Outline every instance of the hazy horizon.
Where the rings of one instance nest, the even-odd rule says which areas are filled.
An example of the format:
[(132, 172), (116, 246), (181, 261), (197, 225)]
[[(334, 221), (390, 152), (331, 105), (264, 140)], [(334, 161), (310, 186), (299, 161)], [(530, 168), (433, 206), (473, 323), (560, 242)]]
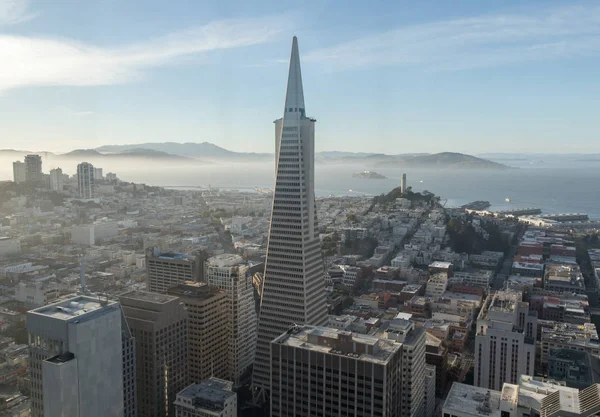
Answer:
[(207, 142), (242, 152), (273, 152), (273, 120), (282, 116), (291, 37), (298, 35), (308, 116), (317, 118), (316, 151), (336, 150), (393, 154), (449, 151), (471, 154), (551, 151), (557, 153), (600, 153), (595, 111), (600, 89), (595, 77), (600, 61), (600, 4), (589, 1), (564, 2), (502, 1), (455, 3), (424, 1), (414, 5), (388, 4), (377, 7), (357, 1), (342, 9), (334, 2), (306, 1), (301, 10), (296, 3), (270, 1), (251, 3), (229, 0), (217, 5), (192, 2), (148, 0), (141, 9), (135, 2), (77, 2), (66, 8), (59, 3), (30, 0), (0, 0), (0, 98), (1, 148), (65, 152), (111, 144), (172, 141), (185, 142)]

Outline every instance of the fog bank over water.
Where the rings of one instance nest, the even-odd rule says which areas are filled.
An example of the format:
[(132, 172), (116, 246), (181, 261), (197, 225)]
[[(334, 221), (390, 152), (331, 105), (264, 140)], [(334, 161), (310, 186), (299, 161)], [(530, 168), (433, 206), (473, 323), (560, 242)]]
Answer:
[[(330, 165), (316, 164), (316, 191), (319, 196), (364, 195), (372, 196), (387, 192), (399, 185), (402, 173), (407, 172), (408, 184), (416, 191), (428, 190), (448, 200), (446, 205), (454, 206), (477, 200), (488, 200), (492, 205), (491, 210), (536, 206), (541, 208), (546, 213), (583, 212), (595, 219), (600, 219), (600, 163), (578, 164), (571, 163), (535, 164), (523, 161), (518, 168), (505, 170), (410, 169), (370, 166), (360, 164)], [(252, 190), (256, 187), (272, 188), (274, 184), (274, 161), (248, 163), (239, 162), (233, 163), (189, 161), (172, 161), (106, 158), (101, 161), (91, 161), (95, 166), (103, 168), (104, 173), (115, 172), (124, 181), (141, 182), (157, 186), (235, 188)], [(64, 172), (72, 175), (76, 171), (77, 160), (43, 160), (43, 172), (48, 173), (50, 169), (60, 166)], [(12, 158), (0, 161), (0, 180), (12, 180)], [(351, 174), (368, 169), (389, 177), (381, 180), (353, 178)], [(504, 201), (510, 197), (510, 204)]]

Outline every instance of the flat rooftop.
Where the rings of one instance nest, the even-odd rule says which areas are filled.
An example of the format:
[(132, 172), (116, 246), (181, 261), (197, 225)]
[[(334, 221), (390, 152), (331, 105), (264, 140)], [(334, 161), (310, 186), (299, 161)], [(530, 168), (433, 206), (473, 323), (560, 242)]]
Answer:
[(28, 314), (39, 315), (53, 318), (59, 320), (70, 320), (74, 318), (85, 319), (108, 307), (112, 308), (119, 303), (112, 300), (108, 300), (89, 296), (79, 295), (74, 297), (66, 299), (29, 311)]
[[(373, 336), (354, 333), (334, 328), (320, 327), (304, 325), (292, 327), (285, 333), (271, 342), (318, 352), (333, 354), (355, 358), (361, 361), (370, 362), (385, 365), (400, 348), (401, 343), (388, 339)], [(368, 349), (373, 353), (359, 353), (340, 350), (336, 342), (340, 341), (340, 336), (350, 338), (354, 346), (360, 344), (365, 346), (365, 350)]]
[(241, 256), (234, 254), (220, 254), (209, 258), (207, 262), (211, 266), (221, 267), (232, 266), (243, 263), (243, 259)]
[(501, 392), (455, 382), (454, 381), (443, 406), (443, 412), (453, 414), (477, 416), (485, 415), (489, 417), (500, 417), (501, 413), (500, 408), (500, 402)]
[(177, 394), (177, 397), (184, 397), (192, 400), (192, 404), (197, 407), (213, 409), (218, 408), (223, 408), (225, 401), (229, 398), (237, 395), (232, 390), (233, 383), (229, 381), (213, 377), (196, 384), (192, 384), (185, 388)]
[(154, 303), (161, 304), (167, 303), (178, 298), (175, 296), (169, 295), (150, 292), (144, 291), (135, 290), (128, 292), (119, 295), (119, 298), (124, 298), (133, 299), (152, 302)]

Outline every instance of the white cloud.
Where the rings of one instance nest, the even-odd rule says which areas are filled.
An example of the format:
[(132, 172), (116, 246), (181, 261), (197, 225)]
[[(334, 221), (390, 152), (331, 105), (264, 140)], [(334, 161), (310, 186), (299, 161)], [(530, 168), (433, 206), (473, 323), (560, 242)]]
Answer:
[(576, 6), (561, 7), (510, 14), (501, 14), (449, 20), (407, 26), (310, 52), (304, 60), (323, 62), (333, 70), (379, 66), (410, 66), (424, 68), (428, 70), (452, 70), (503, 65), (519, 62), (600, 55), (600, 5), (591, 2)]
[(24, 22), (32, 19), (36, 17), (36, 14), (29, 12), (30, 0), (0, 0), (0, 26), (7, 25), (12, 25)]
[(22, 87), (59, 85), (70, 86), (92, 86), (118, 84), (136, 80), (143, 76), (145, 69), (171, 63), (174, 59), (188, 55), (265, 43), (273, 39), (290, 26), (287, 17), (278, 16), (265, 18), (220, 20), (197, 28), (169, 34), (149, 41), (112, 48), (104, 48), (68, 39), (58, 39), (39, 37), (0, 35), (0, 91)]

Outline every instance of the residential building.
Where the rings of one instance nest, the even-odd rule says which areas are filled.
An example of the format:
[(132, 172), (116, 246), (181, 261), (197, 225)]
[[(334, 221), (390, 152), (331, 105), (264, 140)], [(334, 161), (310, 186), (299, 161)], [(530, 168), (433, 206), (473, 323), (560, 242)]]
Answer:
[(231, 331), (231, 326), (229, 302), (226, 292), (205, 283), (187, 282), (178, 286), (169, 289), (168, 294), (176, 296), (185, 304), (188, 316), (188, 372), (190, 381), (197, 383), (212, 376), (219, 378), (227, 378), (230, 374), (229, 358), (224, 353), (229, 351), (229, 342)]
[(595, 324), (591, 323), (575, 324), (554, 322), (552, 327), (541, 327), (540, 343), (541, 349), (540, 362), (544, 370), (548, 364), (548, 358), (554, 354), (554, 351), (563, 349), (584, 352), (595, 355), (600, 355), (600, 342)]
[(177, 394), (175, 405), (176, 417), (237, 417), (237, 395), (233, 390), (233, 382), (212, 377), (198, 383), (190, 385)]
[(50, 417), (59, 416), (88, 417), (123, 416), (124, 411), (123, 388), (122, 313), (118, 302), (87, 296), (76, 296), (27, 312), (27, 325), (30, 343), (30, 364), (32, 417)]
[(600, 411), (600, 385), (596, 384), (589, 385), (584, 389), (569, 388), (559, 383), (529, 376), (523, 374), (519, 379), (517, 384), (504, 383), (501, 390), (474, 387), (470, 385), (454, 382), (442, 408), (443, 417), (525, 417), (532, 416), (555, 417), (581, 417), (596, 416)]
[(560, 293), (564, 293), (585, 294), (586, 288), (583, 275), (580, 270), (578, 265), (554, 264), (547, 264), (544, 276), (544, 289)]
[(240, 384), (242, 378), (250, 369), (254, 361), (257, 336), (257, 316), (255, 306), (253, 280), (252, 274), (248, 273), (248, 267), (239, 255), (223, 254), (208, 259), (205, 265), (205, 278), (206, 282), (226, 292), (228, 301), (229, 333), (228, 353), (229, 371), (229, 379), (233, 381), (236, 386)]
[(446, 291), (448, 284), (448, 276), (444, 273), (436, 273), (429, 277), (426, 285), (425, 296), (430, 297), (436, 299), (440, 298)]
[(454, 272), (451, 281), (453, 282), (482, 287), (482, 288), (487, 289), (493, 278), (494, 272), (490, 270), (482, 270), (470, 271), (462, 271)]
[(406, 314), (400, 312), (397, 317), (387, 323), (387, 327), (383, 331), (383, 335), (389, 339), (402, 343), (401, 349), (402, 355), (402, 374), (400, 386), (401, 400), (401, 416), (423, 416), (424, 414), (426, 403), (424, 395), (427, 389), (425, 372), (426, 364), (426, 330), (422, 327), (416, 327), (414, 322), (406, 319)]
[(35, 183), (40, 184), (42, 181), (42, 158), (38, 155), (26, 155), (24, 161), (25, 165), (25, 169), (26, 181), (30, 183)]
[(512, 274), (532, 277), (536, 277), (543, 278), (545, 265), (536, 263), (519, 262), (513, 262), (511, 270)]
[(25, 308), (36, 308), (45, 305), (54, 300), (59, 296), (59, 292), (58, 287), (54, 286), (42, 281), (37, 281), (25, 282), (21, 281), (15, 288), (15, 300), (23, 303)]
[(130, 291), (119, 296), (125, 318), (135, 340), (136, 362), (136, 380), (138, 411), (139, 416), (165, 417), (175, 415), (174, 404), (177, 394), (188, 384), (187, 361), (188, 342), (187, 333), (187, 313), (183, 303), (178, 297), (162, 294), (138, 291)]
[(187, 281), (199, 282), (202, 275), (202, 268), (201, 259), (197, 256), (189, 256), (182, 253), (168, 252), (161, 252), (160, 249), (155, 247), (146, 251), (146, 265), (148, 280), (148, 291), (165, 294), (170, 288), (184, 283)]
[(63, 177), (63, 173), (61, 168), (58, 168), (50, 170), (50, 188), (52, 191), (61, 192), (63, 191), (64, 182)]
[(109, 239), (118, 236), (118, 223), (114, 221), (99, 221), (92, 224), (74, 225), (71, 228), (71, 242), (77, 244), (91, 246), (98, 244), (102, 239)]
[(26, 164), (23, 162), (19, 161), (15, 161), (14, 163), (13, 161), (13, 180), (16, 184), (20, 184), (26, 182)]
[(271, 366), (272, 372), (270, 394), (271, 416), (290, 416), (319, 414), (325, 416), (343, 415), (352, 416), (361, 416), (368, 415), (385, 417), (404, 416), (402, 409), (402, 391), (398, 388), (402, 385), (403, 371), (402, 343), (394, 340), (372, 336), (356, 334), (337, 329), (303, 325), (292, 327), (271, 342)]
[(441, 340), (427, 332), (426, 335), (426, 362), (427, 364), (435, 367), (435, 371), (436, 381), (435, 385), (437, 394), (441, 397), (444, 395), (446, 387), (446, 378), (448, 370), (448, 349), (443, 345)]
[(592, 384), (600, 382), (600, 357), (584, 351), (580, 351), (569, 349), (555, 349), (551, 350), (547, 358), (548, 363), (547, 368), (547, 375), (550, 379), (563, 382), (569, 387), (582, 389)]
[(93, 171), (94, 175), (94, 179), (97, 180), (102, 180), (103, 178), (103, 169), (101, 168), (94, 167)]
[(94, 169), (93, 165), (87, 162), (84, 162), (77, 165), (77, 173), (78, 191), (78, 195), (80, 199), (92, 199), (96, 197), (95, 182), (94, 173)]
[(303, 324), (324, 325), (327, 320), (327, 310), (323, 266), (316, 211), (314, 180), (315, 119), (306, 117), (297, 38), (293, 37), (284, 116), (275, 122), (275, 136), (276, 178), (267, 251), (263, 292), (258, 331), (258, 337), (253, 375), (253, 385), (263, 391), (269, 388), (270, 374), (270, 342), (281, 335), (293, 324)]
[(19, 238), (11, 237), (0, 236), (0, 259), (11, 257), (17, 255), (21, 254), (21, 244)]
[(520, 375), (532, 375), (534, 371), (535, 355), (535, 340), (537, 332), (537, 312), (529, 310), (529, 304), (521, 301), (521, 293), (499, 291), (488, 296), (485, 301), (477, 320), (477, 329), (475, 345), (475, 358), (474, 385), (484, 388), (500, 390), (503, 382), (516, 383)]

